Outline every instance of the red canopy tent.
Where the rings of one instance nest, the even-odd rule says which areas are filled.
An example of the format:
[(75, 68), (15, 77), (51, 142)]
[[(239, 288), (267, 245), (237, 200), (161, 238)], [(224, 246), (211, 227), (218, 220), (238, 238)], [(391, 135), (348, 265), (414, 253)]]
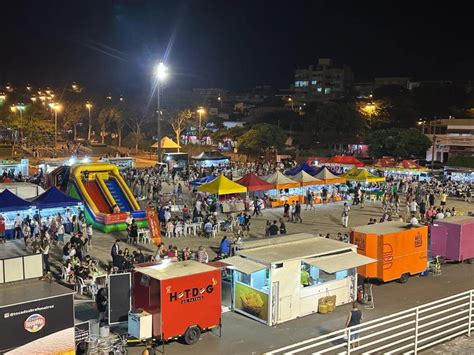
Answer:
[(274, 189), (274, 185), (269, 183), (252, 173), (248, 173), (243, 177), (235, 182), (246, 187), (248, 192), (259, 191), (270, 190)]
[(341, 165), (358, 167), (362, 167), (364, 164), (356, 158), (352, 156), (335, 156), (331, 158), (324, 164), (331, 166), (332, 165)]
[(396, 164), (396, 162), (394, 158), (390, 157), (384, 157), (377, 159), (372, 165), (375, 167), (394, 167)]
[(400, 167), (404, 169), (426, 169), (415, 162), (415, 160), (402, 160), (398, 165), (397, 163), (397, 167)]

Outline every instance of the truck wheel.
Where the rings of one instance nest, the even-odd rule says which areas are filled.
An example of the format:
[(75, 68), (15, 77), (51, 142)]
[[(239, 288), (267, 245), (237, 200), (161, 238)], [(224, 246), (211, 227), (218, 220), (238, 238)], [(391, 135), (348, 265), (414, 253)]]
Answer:
[(403, 284), (407, 282), (409, 278), (410, 274), (409, 273), (405, 273), (401, 275), (399, 280), (398, 281)]
[(187, 345), (191, 345), (195, 343), (199, 340), (201, 333), (201, 332), (200, 328), (196, 326), (193, 326), (188, 328), (184, 336), (184, 341)]

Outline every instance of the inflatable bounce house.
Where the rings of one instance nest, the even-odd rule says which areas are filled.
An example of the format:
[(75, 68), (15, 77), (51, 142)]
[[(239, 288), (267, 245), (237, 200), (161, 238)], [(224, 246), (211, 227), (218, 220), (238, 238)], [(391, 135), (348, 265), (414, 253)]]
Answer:
[(112, 164), (104, 163), (92, 163), (90, 164), (75, 164), (70, 167), (64, 166), (59, 167), (50, 174), (50, 183), (67, 192), (70, 196), (81, 199), (84, 203), (86, 218), (95, 228), (105, 232), (119, 231), (126, 229), (125, 221), (129, 212), (134, 219), (135, 219), (139, 227), (147, 227), (146, 212), (140, 208), (134, 196), (120, 174), (117, 166)]

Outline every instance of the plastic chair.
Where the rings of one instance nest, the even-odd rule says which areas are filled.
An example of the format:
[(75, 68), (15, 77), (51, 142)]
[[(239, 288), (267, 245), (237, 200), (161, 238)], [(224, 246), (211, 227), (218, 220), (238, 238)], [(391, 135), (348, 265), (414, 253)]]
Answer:
[(81, 277), (77, 277), (76, 279), (75, 288), (76, 292), (78, 292), (82, 295), (85, 288), (87, 291), (88, 287), (89, 286), (85, 285), (84, 281)]
[(217, 225), (213, 226), (211, 234), (212, 238), (213, 238), (217, 237), (218, 229)]

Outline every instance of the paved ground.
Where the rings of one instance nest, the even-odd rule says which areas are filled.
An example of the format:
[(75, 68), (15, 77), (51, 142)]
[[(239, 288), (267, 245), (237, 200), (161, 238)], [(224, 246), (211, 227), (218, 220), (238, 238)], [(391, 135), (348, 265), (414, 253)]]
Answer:
[(441, 345), (436, 346), (428, 350), (423, 352), (424, 355), (433, 355), (437, 354), (448, 355), (457, 355), (461, 354), (466, 355), (470, 355), (474, 354), (474, 333), (471, 337), (463, 336), (465, 337), (460, 337), (448, 342)]

